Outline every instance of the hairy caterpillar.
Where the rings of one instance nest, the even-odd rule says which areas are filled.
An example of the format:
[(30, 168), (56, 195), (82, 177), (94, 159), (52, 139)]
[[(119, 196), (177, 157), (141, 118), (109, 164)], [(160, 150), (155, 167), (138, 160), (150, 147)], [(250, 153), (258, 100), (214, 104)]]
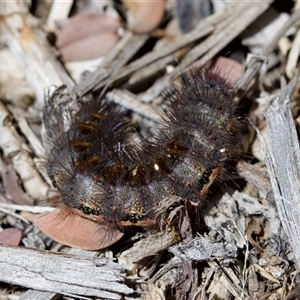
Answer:
[(167, 117), (154, 141), (143, 140), (139, 145), (127, 143), (131, 127), (126, 118), (126, 113), (114, 105), (96, 101), (85, 103), (70, 123), (67, 131), (60, 129), (50, 139), (51, 148), (47, 164), (47, 172), (60, 193), (64, 206), (76, 213), (111, 227), (120, 228), (127, 226), (149, 226), (155, 224), (155, 212), (157, 205), (170, 196), (177, 196), (198, 208), (205, 205), (208, 188), (224, 170), (229, 162), (237, 157), (239, 150), (239, 141), (238, 134), (240, 123), (236, 104), (233, 100), (235, 92), (232, 86), (216, 72), (209, 69), (193, 69), (182, 75), (180, 87), (175, 86), (165, 96)]

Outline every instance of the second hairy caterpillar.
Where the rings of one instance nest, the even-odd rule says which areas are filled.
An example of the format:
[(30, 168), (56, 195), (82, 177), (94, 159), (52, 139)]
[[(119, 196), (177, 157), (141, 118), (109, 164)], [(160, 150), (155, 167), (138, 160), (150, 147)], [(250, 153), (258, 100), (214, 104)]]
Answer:
[(165, 95), (167, 120), (162, 124), (154, 142), (144, 140), (140, 145), (128, 144), (130, 125), (126, 120), (126, 114), (114, 105), (94, 102), (85, 105), (71, 122), (68, 131), (56, 132), (55, 137), (50, 139), (51, 149), (48, 157), (47, 172), (61, 195), (63, 206), (73, 212), (114, 228), (121, 228), (125, 226), (150, 226), (156, 223), (155, 215), (156, 207), (169, 196), (176, 196), (199, 208), (205, 205), (208, 188), (225, 170), (229, 161), (236, 159), (240, 148), (238, 134), (240, 123), (236, 105), (234, 101), (235, 92), (232, 86), (215, 72), (208, 69), (193, 69), (182, 75), (180, 88), (175, 86)]

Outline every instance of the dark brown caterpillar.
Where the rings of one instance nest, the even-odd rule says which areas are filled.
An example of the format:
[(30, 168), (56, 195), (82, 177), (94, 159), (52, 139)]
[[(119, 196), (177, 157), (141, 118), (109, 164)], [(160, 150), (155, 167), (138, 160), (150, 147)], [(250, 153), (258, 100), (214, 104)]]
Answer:
[(126, 120), (125, 113), (114, 105), (98, 102), (87, 104), (77, 113), (67, 132), (62, 132), (49, 140), (54, 146), (50, 151), (47, 168), (50, 177), (61, 195), (64, 205), (79, 213), (98, 221), (118, 227), (135, 225), (146, 226), (155, 223), (155, 207), (167, 197), (174, 195), (199, 207), (205, 205), (207, 190), (217, 176), (223, 173), (227, 163), (237, 157), (240, 142), (237, 134), (240, 126), (240, 122), (234, 98), (235, 92), (228, 82), (212, 71), (195, 69), (182, 75), (181, 86), (173, 88), (165, 97), (167, 104), (167, 118), (153, 142), (144, 140), (140, 145), (129, 145), (127, 140), (130, 126)]

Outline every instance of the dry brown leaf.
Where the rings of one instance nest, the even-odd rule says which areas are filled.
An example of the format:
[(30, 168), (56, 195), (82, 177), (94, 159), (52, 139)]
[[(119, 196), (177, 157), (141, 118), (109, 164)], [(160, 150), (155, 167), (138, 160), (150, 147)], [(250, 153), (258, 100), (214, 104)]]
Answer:
[(123, 236), (123, 233), (116, 229), (113, 229), (105, 225), (100, 224), (72, 213), (66, 214), (58, 211), (54, 211), (46, 214), (34, 214), (27, 212), (22, 212), (21, 215), (39, 227), (41, 231), (56, 241), (66, 245), (87, 250), (98, 250), (107, 247), (116, 242)]
[(127, 9), (127, 19), (128, 29), (136, 33), (146, 33), (150, 32), (156, 28), (160, 23), (164, 14), (165, 8), (165, 1), (163, 0), (150, 1), (146, 0), (133, 1), (129, 0), (123, 0), (124, 4)]
[(233, 83), (236, 83), (243, 70), (243, 65), (238, 62), (237, 61), (227, 57), (224, 57), (220, 56), (206, 64), (205, 68), (206, 67), (210, 68), (213, 72), (215, 71), (220, 76)]
[(74, 16), (59, 30), (57, 34), (56, 47), (60, 48), (75, 41), (81, 40), (91, 36), (101, 34), (99, 33), (114, 34), (117, 32), (118, 27), (120, 27), (121, 23), (118, 19), (103, 15), (100, 15), (92, 13), (82, 13)]
[(16, 228), (7, 228), (0, 232), (0, 244), (14, 246), (18, 246), (22, 238), (22, 236), (23, 232), (20, 230)]
[(118, 35), (111, 33), (101, 33), (82, 39), (74, 41), (60, 48), (61, 57), (64, 62), (77, 61), (88, 60), (103, 56), (107, 54), (113, 47), (119, 39)]
[(74, 16), (66, 25), (61, 28), (57, 35), (56, 46), (59, 50), (61, 54), (62, 60), (66, 62), (71, 61), (78, 61), (94, 59), (107, 54), (119, 39), (117, 34), (117, 30), (121, 25), (120, 20), (104, 15), (100, 15), (92, 13), (83, 13)]

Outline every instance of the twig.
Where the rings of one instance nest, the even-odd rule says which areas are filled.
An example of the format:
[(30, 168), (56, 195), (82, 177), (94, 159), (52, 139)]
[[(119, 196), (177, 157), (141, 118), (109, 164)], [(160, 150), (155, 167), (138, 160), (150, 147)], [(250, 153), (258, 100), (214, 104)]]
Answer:
[(44, 32), (39, 28), (37, 19), (34, 18), (28, 11), (23, 1), (19, 0), (11, 2), (1, 1), (0, 6), (0, 24), (2, 34), (6, 43), (24, 70), (26, 79), (34, 91), (37, 99), (36, 103), (37, 107), (44, 107), (44, 89), (51, 85), (55, 85), (59, 86), (66, 83), (71, 88), (74, 84), (61, 64), (55, 56), (54, 52), (48, 43)]
[(266, 162), (276, 203), (278, 209), (278, 213), (283, 226), (284, 230), (289, 237), (292, 246), (294, 250), (297, 263), (300, 267), (300, 204), (299, 200), (300, 188), (300, 149), (296, 131), (292, 115), (289, 106), (289, 99), (295, 88), (299, 78), (297, 74), (287, 87), (283, 89), (281, 97), (276, 100), (267, 111), (266, 118), (271, 140), (271, 149), (267, 148)]
[(133, 290), (124, 284), (125, 277), (124, 268), (118, 264), (109, 259), (104, 258), (80, 256), (67, 255), (18, 247), (13, 247), (0, 245), (0, 262), (1, 268), (0, 277), (0, 281), (35, 289), (70, 295), (74, 295), (93, 296), (108, 299), (121, 299), (121, 294), (126, 295), (132, 294)]

